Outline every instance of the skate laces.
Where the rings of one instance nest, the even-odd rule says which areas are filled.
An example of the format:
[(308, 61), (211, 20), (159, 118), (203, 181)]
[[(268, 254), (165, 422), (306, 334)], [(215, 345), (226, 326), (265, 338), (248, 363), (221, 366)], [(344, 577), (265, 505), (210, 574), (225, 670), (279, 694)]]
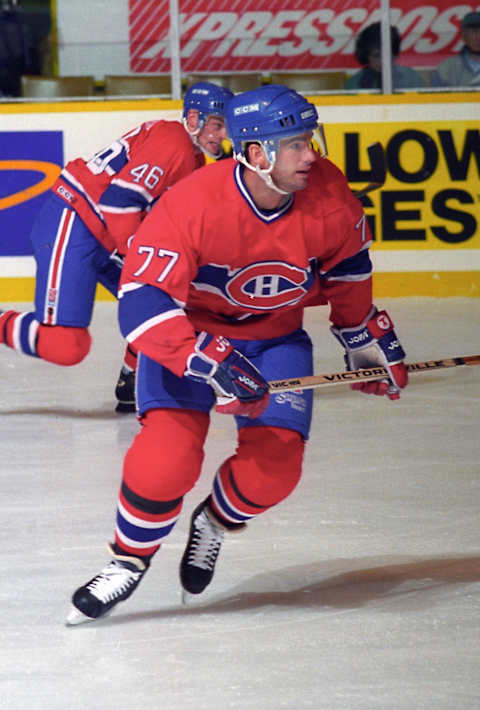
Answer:
[(126, 566), (122, 563), (113, 559), (86, 587), (96, 598), (105, 603), (114, 599), (125, 592), (140, 579), (143, 573), (140, 571), (134, 571)]
[(187, 560), (187, 564), (210, 571), (214, 568), (224, 536), (224, 531), (213, 523), (208, 517), (207, 513), (203, 510), (194, 521), (194, 530), (188, 552)]

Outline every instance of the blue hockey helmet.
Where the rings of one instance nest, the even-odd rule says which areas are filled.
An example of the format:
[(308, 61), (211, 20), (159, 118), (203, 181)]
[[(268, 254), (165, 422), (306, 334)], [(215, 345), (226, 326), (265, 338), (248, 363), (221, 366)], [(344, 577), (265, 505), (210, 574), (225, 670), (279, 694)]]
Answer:
[(194, 109), (198, 111), (199, 119), (199, 127), (201, 128), (210, 115), (220, 116), (224, 117), (227, 105), (234, 95), (231, 91), (224, 87), (208, 82), (197, 82), (187, 89), (183, 102), (183, 119), (185, 120), (190, 109)]
[[(261, 144), (269, 161), (273, 166), (278, 150), (278, 143), (283, 138), (300, 134), (310, 131), (316, 132), (319, 127), (316, 107), (299, 93), (282, 85), (270, 84), (234, 96), (228, 104), (225, 115), (228, 135), (233, 145), (235, 158), (246, 164), (245, 148), (248, 143), (253, 142)], [(322, 127), (320, 135), (314, 136), (315, 142), (320, 144), (320, 152), (326, 155), (326, 150)]]

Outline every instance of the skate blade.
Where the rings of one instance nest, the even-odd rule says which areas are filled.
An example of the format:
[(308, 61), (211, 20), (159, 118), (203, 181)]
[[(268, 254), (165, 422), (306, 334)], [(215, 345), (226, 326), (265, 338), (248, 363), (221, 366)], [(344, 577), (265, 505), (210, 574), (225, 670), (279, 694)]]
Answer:
[(190, 606), (199, 603), (201, 595), (199, 594), (193, 594), (182, 588), (182, 605), (186, 606)]
[(65, 624), (67, 626), (74, 626), (89, 622), (95, 621), (96, 619), (87, 616), (77, 609), (76, 607), (72, 606), (71, 610), (66, 619)]

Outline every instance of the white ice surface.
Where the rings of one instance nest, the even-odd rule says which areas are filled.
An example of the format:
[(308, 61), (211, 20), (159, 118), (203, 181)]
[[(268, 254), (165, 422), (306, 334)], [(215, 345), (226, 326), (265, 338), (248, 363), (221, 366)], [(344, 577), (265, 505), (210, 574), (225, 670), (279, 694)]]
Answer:
[[(7, 710), (306, 710), (475, 710), (480, 707), (480, 525), (480, 366), (413, 375), (410, 386), (398, 403), (363, 395), (343, 386), (317, 391), (312, 433), (306, 455), (303, 480), (288, 500), (251, 524), (245, 533), (229, 537), (223, 547), (214, 581), (200, 604), (182, 608), (177, 573), (192, 508), (207, 494), (216, 466), (233, 451), (234, 429), (228, 416), (213, 415), (203, 475), (194, 491), (187, 497), (182, 517), (135, 594), (106, 620), (71, 628), (63, 626), (72, 591), (99, 571), (108, 560), (105, 544), (111, 537), (123, 456), (138, 428), (135, 417), (114, 414), (113, 391), (123, 353), (113, 303), (98, 303), (92, 327), (94, 347), (85, 362), (75, 368), (59, 368), (1, 348), (0, 453), (1, 612), (0, 673), (0, 708)], [(381, 301), (393, 317), (410, 362), (480, 352), (480, 299), (394, 299)], [(343, 369), (341, 350), (329, 333), (325, 311), (309, 310), (306, 323), (316, 345), (316, 372), (326, 373)]]

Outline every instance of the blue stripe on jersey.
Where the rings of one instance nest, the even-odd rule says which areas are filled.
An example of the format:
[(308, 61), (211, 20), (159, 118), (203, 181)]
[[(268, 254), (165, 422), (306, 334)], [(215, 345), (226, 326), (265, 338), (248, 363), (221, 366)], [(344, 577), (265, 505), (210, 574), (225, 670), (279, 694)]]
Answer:
[(102, 195), (100, 203), (100, 208), (111, 207), (119, 209), (132, 207), (139, 211), (144, 211), (150, 204), (152, 200), (147, 200), (145, 196), (138, 191), (133, 189), (113, 183), (111, 183)]
[(129, 155), (125, 147), (122, 147), (120, 153), (108, 162), (108, 166), (117, 174), (120, 172), (127, 163), (129, 159)]
[(159, 288), (149, 285), (142, 285), (141, 287), (130, 291), (123, 292), (119, 302), (119, 307), (118, 314), (120, 329), (124, 337), (135, 330), (145, 322), (155, 317), (173, 310), (178, 311), (178, 306), (170, 296)]
[(96, 154), (90, 162), (95, 166), (94, 171), (97, 174), (106, 170), (110, 174), (116, 174), (120, 172), (127, 163), (129, 159), (129, 154), (128, 150), (129, 146), (125, 141), (121, 140), (113, 143), (104, 150)]
[(243, 179), (242, 172), (242, 166), (237, 164), (234, 171), (234, 178), (238, 189), (245, 200), (255, 215), (265, 223), (271, 223), (279, 218), (289, 211), (293, 203), (293, 195), (289, 196), (286, 203), (277, 209), (273, 210), (263, 210), (258, 207), (249, 192)]
[(351, 257), (345, 259), (327, 272), (320, 270), (320, 277), (327, 280), (352, 281), (358, 281), (365, 280), (371, 276), (372, 270), (372, 265), (368, 249), (364, 249)]
[(160, 525), (155, 528), (144, 528), (140, 526), (137, 526), (127, 521), (118, 510), (117, 515), (117, 524), (118, 528), (129, 540), (137, 542), (156, 542), (161, 538), (167, 536), (174, 527), (176, 520), (175, 520), (169, 525)]

